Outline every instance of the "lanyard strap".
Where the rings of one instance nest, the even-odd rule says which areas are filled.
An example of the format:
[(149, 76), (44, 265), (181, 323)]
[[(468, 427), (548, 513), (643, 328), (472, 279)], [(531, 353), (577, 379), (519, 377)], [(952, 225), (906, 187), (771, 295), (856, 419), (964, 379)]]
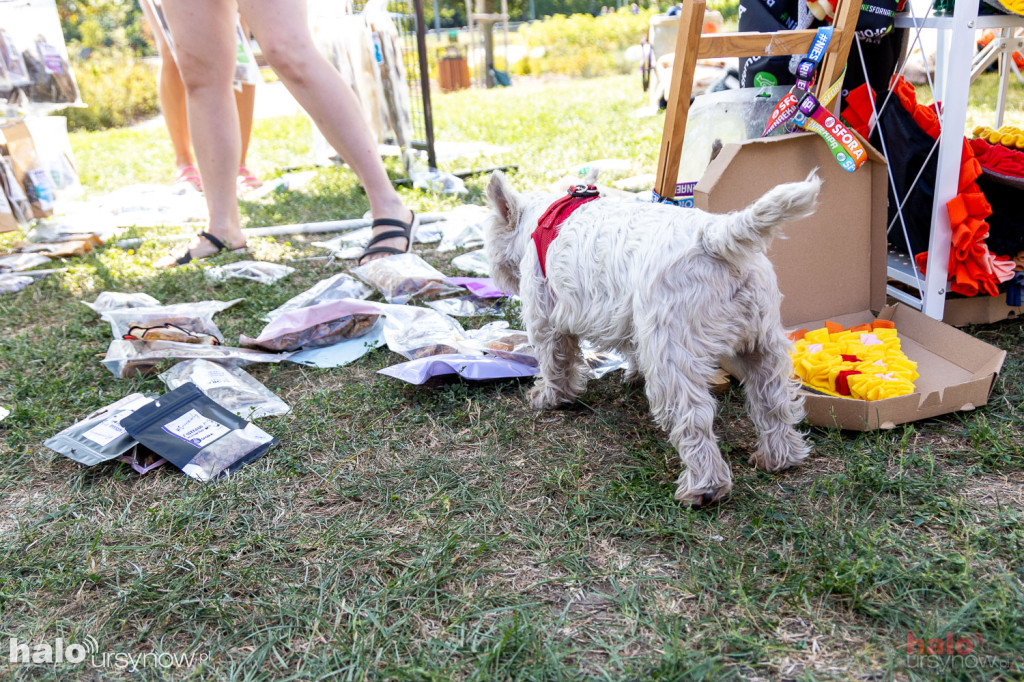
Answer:
[(810, 93), (805, 93), (793, 118), (794, 125), (817, 134), (826, 141), (832, 154), (842, 168), (849, 172), (853, 172), (865, 162), (867, 157), (866, 150), (851, 131)]

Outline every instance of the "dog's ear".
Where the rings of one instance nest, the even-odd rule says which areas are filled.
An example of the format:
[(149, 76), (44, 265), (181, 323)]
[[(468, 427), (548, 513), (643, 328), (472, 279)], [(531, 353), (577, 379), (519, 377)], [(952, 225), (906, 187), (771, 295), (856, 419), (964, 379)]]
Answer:
[(508, 184), (503, 173), (495, 170), (492, 174), (486, 191), (491, 203), (495, 210), (504, 220), (506, 224), (514, 226), (514, 219), (518, 209), (518, 197)]

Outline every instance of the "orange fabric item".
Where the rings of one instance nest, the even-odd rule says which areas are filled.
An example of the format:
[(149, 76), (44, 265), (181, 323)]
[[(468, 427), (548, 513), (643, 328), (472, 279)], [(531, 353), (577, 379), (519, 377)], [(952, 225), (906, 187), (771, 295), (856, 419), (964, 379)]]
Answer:
[(843, 325), (829, 321), (825, 321), (825, 327), (830, 335), (844, 330)]
[[(846, 331), (857, 333), (865, 333), (869, 332), (873, 330), (871, 324), (865, 323), (850, 328)], [(843, 330), (842, 329), (841, 325), (836, 325), (839, 326), (839, 331)], [(832, 333), (837, 333), (835, 332), (829, 332)]]
[(894, 329), (896, 325), (891, 320), (875, 319), (871, 324), (872, 331), (873, 330), (881, 328)]
[[(975, 181), (982, 173), (981, 165), (975, 157), (972, 146), (965, 137), (963, 142), (960, 171), (958, 181), (958, 195), (946, 203), (953, 235), (948, 268), (949, 290), (967, 296), (973, 296), (983, 291), (993, 296), (998, 295), (998, 283), (1006, 279), (1004, 270), (995, 265), (996, 256), (989, 251), (985, 243), (989, 228), (985, 220), (993, 210)], [(933, 139), (937, 139), (942, 130), (934, 107), (917, 104), (915, 88), (901, 77), (895, 76), (890, 87), (918, 125)], [(926, 273), (927, 256), (926, 252), (916, 255), (915, 260), (922, 273)]]
[(805, 327), (792, 332), (787, 335), (789, 339), (794, 342), (801, 340), (804, 338), (808, 331)]

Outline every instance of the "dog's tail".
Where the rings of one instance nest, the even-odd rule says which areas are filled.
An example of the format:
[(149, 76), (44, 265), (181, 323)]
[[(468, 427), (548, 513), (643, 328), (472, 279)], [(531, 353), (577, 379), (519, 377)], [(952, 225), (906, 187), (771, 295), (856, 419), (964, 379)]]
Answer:
[(817, 176), (815, 168), (804, 181), (779, 185), (769, 191), (747, 208), (729, 215), (729, 220), (716, 221), (703, 233), (703, 246), (710, 255), (732, 262), (739, 260), (754, 253), (765, 251), (784, 223), (809, 216), (813, 213), (822, 180)]

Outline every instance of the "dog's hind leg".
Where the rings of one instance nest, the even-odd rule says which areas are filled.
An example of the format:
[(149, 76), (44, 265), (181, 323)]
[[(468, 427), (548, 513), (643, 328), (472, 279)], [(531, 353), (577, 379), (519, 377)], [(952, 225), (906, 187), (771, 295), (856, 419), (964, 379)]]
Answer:
[(642, 345), (638, 357), (640, 368), (646, 380), (646, 393), (656, 421), (669, 432), (670, 441), (680, 454), (684, 469), (678, 478), (675, 499), (694, 507), (700, 507), (725, 497), (732, 489), (730, 468), (721, 455), (713, 429), (716, 402), (708, 387), (713, 370), (701, 361), (679, 363), (679, 359), (694, 360), (695, 356), (685, 350), (674, 340), (670, 340), (667, 347), (656, 348), (647, 344)]
[(739, 356), (745, 375), (743, 382), (746, 398), (747, 411), (759, 434), (757, 449), (751, 457), (751, 463), (761, 470), (772, 472), (781, 470), (799, 463), (808, 456), (810, 448), (795, 427), (805, 416), (803, 400), (798, 395), (798, 383), (792, 378), (793, 368), (788, 352), (788, 344), (781, 331), (762, 341), (754, 351)]

